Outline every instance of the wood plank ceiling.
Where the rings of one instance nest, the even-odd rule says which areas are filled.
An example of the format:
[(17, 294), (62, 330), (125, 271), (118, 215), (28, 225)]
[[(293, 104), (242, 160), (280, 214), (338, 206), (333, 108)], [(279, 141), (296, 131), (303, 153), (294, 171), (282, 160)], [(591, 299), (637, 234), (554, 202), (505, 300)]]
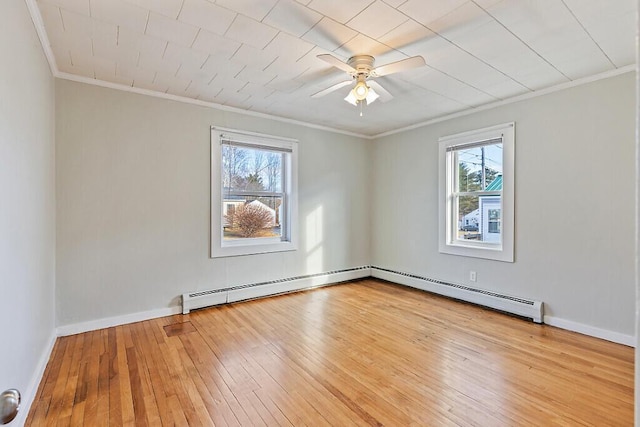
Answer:
[[(237, 0), (37, 0), (50, 49), (59, 78), (75, 76), (238, 108), (366, 135), (373, 135), (603, 73), (612, 73), (635, 63), (636, 1), (625, 0)], [(420, 54), (426, 59), (427, 66), (377, 79), (395, 97), (386, 103), (376, 102), (365, 108), (364, 116), (359, 118), (359, 109), (343, 101), (349, 90), (348, 86), (317, 100), (309, 96), (349, 76), (315, 57), (326, 52), (345, 60), (356, 54), (375, 55), (377, 66)]]

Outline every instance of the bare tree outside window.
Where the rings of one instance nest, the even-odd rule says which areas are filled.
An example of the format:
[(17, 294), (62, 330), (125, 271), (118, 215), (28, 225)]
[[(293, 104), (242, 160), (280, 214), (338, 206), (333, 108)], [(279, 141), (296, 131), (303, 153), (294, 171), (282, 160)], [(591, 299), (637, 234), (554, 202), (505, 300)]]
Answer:
[(223, 178), (223, 184), (226, 189), (242, 187), (242, 177), (247, 174), (248, 160), (248, 151), (240, 147), (225, 145), (223, 148), (223, 154), (222, 158), (223, 162), (223, 169), (225, 172)]
[(274, 153), (272, 152), (267, 154), (266, 164), (267, 186), (267, 191), (278, 191), (281, 181), (282, 159), (282, 155), (279, 153)]

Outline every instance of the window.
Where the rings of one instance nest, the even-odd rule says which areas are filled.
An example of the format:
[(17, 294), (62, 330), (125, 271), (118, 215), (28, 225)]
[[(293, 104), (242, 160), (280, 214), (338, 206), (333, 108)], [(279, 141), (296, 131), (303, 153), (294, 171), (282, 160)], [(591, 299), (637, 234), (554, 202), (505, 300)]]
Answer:
[(439, 246), (440, 252), (444, 253), (513, 262), (514, 218), (514, 124), (512, 123), (440, 138), (439, 143), (440, 175), (440, 197)]
[(489, 210), (488, 211), (488, 233), (495, 233), (499, 234), (500, 232), (500, 209), (491, 209)]
[(297, 141), (259, 134), (212, 127), (211, 142), (211, 258), (295, 250), (295, 228), (297, 208)]

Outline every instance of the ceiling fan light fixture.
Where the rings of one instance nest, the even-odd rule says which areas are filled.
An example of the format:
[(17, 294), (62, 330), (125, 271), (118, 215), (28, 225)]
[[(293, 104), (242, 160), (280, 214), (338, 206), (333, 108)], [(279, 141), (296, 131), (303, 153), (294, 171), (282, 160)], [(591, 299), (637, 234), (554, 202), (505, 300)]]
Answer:
[(375, 91), (373, 88), (369, 88), (368, 93), (365, 99), (366, 99), (367, 105), (371, 104), (372, 103), (377, 99), (379, 98), (379, 96)]
[(358, 101), (353, 92), (353, 90), (352, 89), (344, 99), (347, 102), (355, 106), (357, 106), (359, 101)]
[(357, 84), (355, 86), (352, 91), (354, 95), (355, 98), (359, 101), (365, 100), (366, 99), (370, 89), (369, 88), (366, 84), (364, 80), (359, 80)]

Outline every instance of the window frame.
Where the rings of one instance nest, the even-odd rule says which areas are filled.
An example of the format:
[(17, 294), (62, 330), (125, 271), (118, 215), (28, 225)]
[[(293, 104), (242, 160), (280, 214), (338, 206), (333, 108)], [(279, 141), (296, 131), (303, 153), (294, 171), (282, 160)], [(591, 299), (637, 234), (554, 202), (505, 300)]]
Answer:
[[(514, 262), (514, 227), (515, 205), (514, 201), (515, 187), (515, 123), (512, 122), (442, 137), (438, 139), (439, 149), (439, 253), (480, 258), (508, 262)], [(502, 140), (503, 156), (503, 178), (502, 191), (475, 191), (472, 195), (501, 196), (500, 215), (501, 243), (457, 239), (458, 215), (455, 198), (469, 193), (456, 190), (457, 179), (456, 147), (467, 147), (473, 144), (478, 146), (495, 144), (498, 139)]]
[[(211, 171), (210, 182), (211, 190), (210, 249), (210, 257), (215, 258), (270, 253), (286, 251), (293, 251), (297, 249), (298, 179), (298, 140), (252, 132), (212, 126), (211, 131)], [(224, 240), (224, 188), (222, 157), (223, 141), (231, 141), (232, 145), (253, 147), (260, 149), (285, 153), (282, 166), (282, 191), (278, 193), (283, 197), (282, 219), (281, 237), (265, 238), (248, 238), (229, 240)], [(273, 192), (259, 192), (268, 195)]]

